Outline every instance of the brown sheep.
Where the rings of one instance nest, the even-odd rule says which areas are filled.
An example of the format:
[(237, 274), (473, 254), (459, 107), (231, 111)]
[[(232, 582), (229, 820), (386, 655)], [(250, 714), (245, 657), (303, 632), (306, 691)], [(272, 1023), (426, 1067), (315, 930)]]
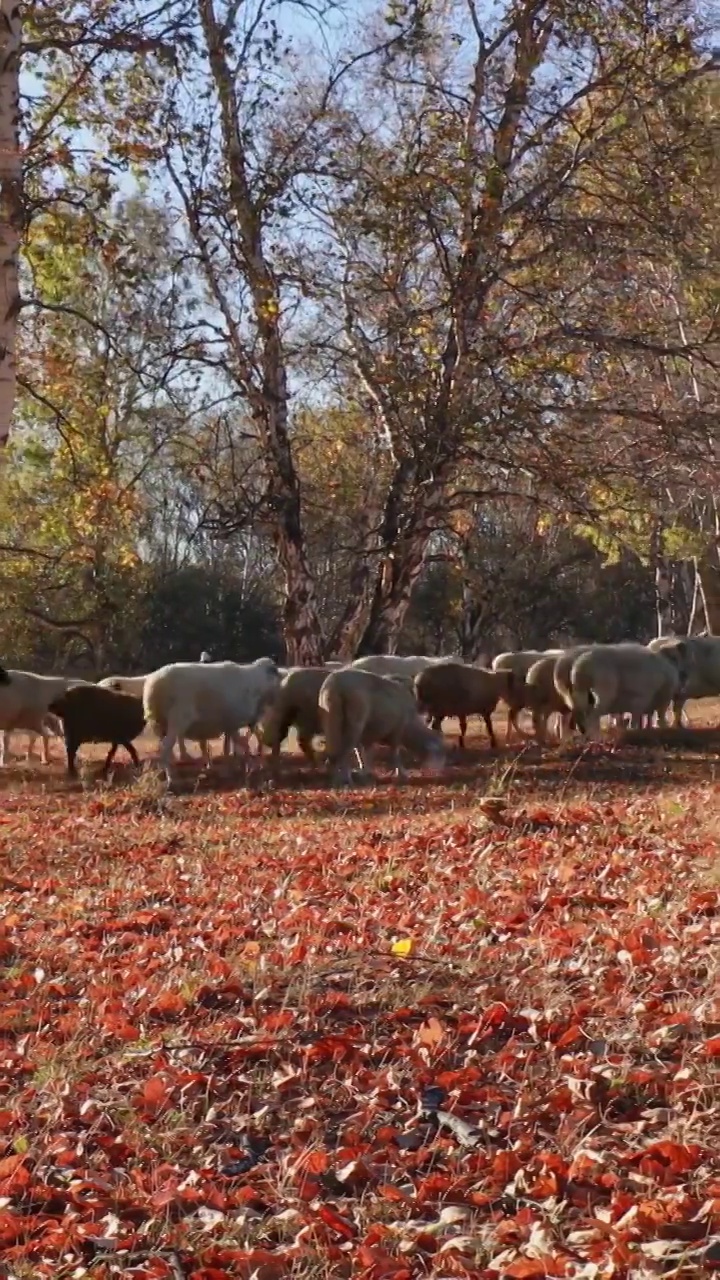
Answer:
[(497, 750), (497, 742), (493, 728), (491, 717), (499, 701), (510, 702), (516, 677), (512, 670), (495, 671), (449, 660), (420, 672), (415, 678), (415, 691), (420, 709), (433, 717), (433, 727), (437, 728), (444, 717), (458, 717), (460, 724), (459, 746), (464, 749), (468, 716), (480, 715), (485, 723), (492, 748)]
[(78, 749), (86, 742), (112, 743), (102, 770), (104, 776), (112, 762), (119, 745), (123, 745), (137, 767), (140, 761), (132, 741), (141, 734), (145, 725), (143, 704), (137, 697), (88, 684), (69, 689), (51, 703), (49, 710), (59, 717), (63, 724), (67, 758), (67, 771), (70, 778), (77, 775), (75, 760)]

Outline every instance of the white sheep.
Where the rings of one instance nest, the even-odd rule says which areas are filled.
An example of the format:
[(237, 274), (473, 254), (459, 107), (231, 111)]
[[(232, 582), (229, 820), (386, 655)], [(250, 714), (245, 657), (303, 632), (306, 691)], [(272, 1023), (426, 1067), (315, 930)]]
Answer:
[[(98, 686), (116, 692), (122, 692), (142, 700), (145, 684), (148, 674), (135, 676), (119, 676), (115, 675), (104, 678), (97, 682)], [(192, 758), (188, 752), (185, 740), (181, 737), (178, 741), (179, 758), (184, 763), (189, 763)], [(211, 758), (209, 744), (205, 741), (201, 741), (200, 745), (202, 757), (205, 763), (209, 763)], [(228, 750), (224, 750), (224, 754), (229, 754)], [(201, 655), (201, 662), (205, 661)]]
[(238, 735), (238, 730), (257, 724), (266, 705), (274, 699), (280, 687), (280, 677), (277, 665), (272, 658), (260, 658), (253, 663), (245, 665), (228, 662), (212, 663), (177, 663), (169, 664), (150, 674), (145, 681), (143, 701), (147, 723), (161, 740), (159, 758), (169, 778), (173, 747), (180, 737), (204, 740), (227, 734), (241, 753), (243, 748)]
[(88, 682), (73, 678), (41, 675), (12, 669), (0, 669), (5, 677), (0, 683), (0, 767), (5, 765), (12, 730), (26, 730), (29, 734), (28, 759), (36, 736), (42, 736), (43, 763), (50, 764), (48, 741), (49, 731), (57, 729), (57, 721), (49, 711), (49, 704), (72, 686)]
[(687, 673), (687, 656), (682, 643), (661, 653), (654, 653), (644, 645), (631, 643), (591, 646), (577, 656), (568, 675), (556, 663), (555, 674), (556, 688), (573, 714), (574, 722), (583, 734), (594, 736), (598, 733), (602, 716), (630, 714), (634, 726), (642, 724), (643, 717), (657, 713), (663, 726), (668, 708), (682, 687)]
[[(98, 681), (98, 686), (117, 692), (123, 692), (142, 700), (145, 683), (148, 678), (147, 674), (138, 676), (110, 676)], [(180, 737), (178, 741), (178, 752), (181, 762), (188, 764), (192, 760), (184, 738)], [(202, 758), (205, 764), (209, 764), (212, 758), (212, 753), (208, 742), (200, 739), (199, 744)], [(231, 753), (231, 743), (226, 735), (223, 745), (223, 755), (227, 758)], [(212, 660), (207, 656), (201, 655), (200, 663), (208, 663)], [(256, 741), (260, 741), (256, 732)]]
[(569, 731), (571, 712), (555, 686), (555, 668), (563, 651), (551, 651), (532, 665), (526, 675), (524, 682), (525, 705), (531, 712), (534, 731), (537, 741), (546, 744), (548, 740), (547, 727), (551, 715), (556, 714), (559, 718), (559, 739), (563, 739)]
[[(38, 735), (41, 739), (41, 754), (42, 762), (47, 765), (51, 763), (49, 740), (51, 736), (62, 736), (62, 722), (54, 715), (49, 713), (43, 720), (43, 730), (40, 735), (33, 730), (17, 730), (27, 733), (27, 741), (24, 759), (26, 763), (30, 762), (34, 756)], [(2, 741), (2, 751), (0, 755), (0, 760), (5, 760), (9, 757), (12, 738), (12, 731), (0, 730)]]
[(422, 671), (436, 664), (454, 660), (447, 657), (432, 657), (416, 655), (407, 656), (391, 654), (389, 655), (372, 655), (355, 660), (349, 666), (353, 669), (368, 671), (376, 675), (391, 676), (405, 676), (414, 679)]
[(404, 776), (399, 753), (402, 745), (418, 755), (425, 756), (428, 763), (439, 769), (444, 761), (445, 749), (442, 736), (427, 726), (421, 717), (413, 688), (407, 675), (384, 676), (351, 666), (330, 673), (322, 685), (318, 698), (327, 754), (334, 781), (349, 784), (351, 780), (350, 761), (353, 754), (358, 757), (363, 774), (369, 777), (369, 748), (376, 743), (387, 743), (392, 749), (393, 766), (398, 777)]
[(720, 637), (702, 635), (685, 637), (664, 637), (655, 639), (649, 643), (648, 647), (652, 652), (669, 654), (679, 644), (683, 645), (687, 656), (687, 677), (675, 698), (673, 705), (675, 726), (679, 727), (683, 724), (685, 701), (693, 699), (712, 698), (720, 696)]

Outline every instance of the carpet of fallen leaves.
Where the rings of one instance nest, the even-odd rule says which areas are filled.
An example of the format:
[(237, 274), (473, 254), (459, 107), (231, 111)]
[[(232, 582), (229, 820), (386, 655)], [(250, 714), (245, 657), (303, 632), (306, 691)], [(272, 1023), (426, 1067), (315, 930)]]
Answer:
[(572, 785), (515, 775), (494, 803), (473, 775), (341, 793), (320, 789), (318, 779), (266, 792), (193, 790), (167, 797), (147, 786), (5, 788), (0, 813), (0, 1276), (196, 1280), (357, 1277), (361, 1280), (699, 1277), (720, 1271), (720, 810), (709, 762), (678, 782), (654, 754), (638, 754), (625, 782), (609, 756), (592, 786), (575, 767)]

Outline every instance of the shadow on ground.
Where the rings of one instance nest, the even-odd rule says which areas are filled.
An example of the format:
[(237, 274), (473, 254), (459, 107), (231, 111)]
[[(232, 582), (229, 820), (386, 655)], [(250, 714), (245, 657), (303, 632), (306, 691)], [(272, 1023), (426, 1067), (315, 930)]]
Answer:
[[(387, 761), (377, 753), (377, 784), (333, 792), (344, 814), (398, 812), (398, 795), (421, 796), (424, 811), (442, 810), (477, 799), (478, 795), (501, 794), (519, 801), (532, 794), (556, 800), (582, 792), (585, 797), (594, 790), (623, 795), (682, 786), (705, 785), (720, 777), (720, 731), (700, 728), (674, 735), (647, 730), (640, 741), (630, 733), (596, 744), (542, 748), (533, 742), (492, 752), (484, 739), (473, 739), (464, 751), (450, 745), (447, 765), (441, 774), (427, 774), (412, 768), (407, 782), (397, 782), (387, 771)], [(217, 758), (208, 770), (198, 761), (177, 768), (172, 790), (176, 796), (243, 791), (266, 794), (329, 791), (324, 767), (310, 765), (295, 753), (283, 756), (275, 778), (268, 766), (254, 760), (247, 774), (239, 763)], [(102, 756), (88, 753), (81, 781), (68, 781), (59, 758), (50, 765), (14, 763), (0, 773), (0, 789), (18, 791), (78, 792), (101, 787), (165, 791), (161, 777), (146, 767), (141, 777), (128, 763), (115, 766), (107, 783), (100, 778)]]

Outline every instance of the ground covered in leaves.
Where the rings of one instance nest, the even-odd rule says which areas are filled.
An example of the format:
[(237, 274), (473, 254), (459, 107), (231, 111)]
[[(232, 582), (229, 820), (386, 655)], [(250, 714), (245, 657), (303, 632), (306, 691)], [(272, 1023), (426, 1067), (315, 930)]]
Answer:
[(674, 779), (657, 753), (630, 753), (624, 761), (597, 755), (591, 782), (587, 760), (542, 768), (454, 777), (345, 793), (321, 790), (311, 777), (267, 792), (193, 790), (167, 798), (149, 786), (5, 788), (0, 819), (0, 1276), (199, 1280), (357, 1277), (366, 1280), (477, 1278), (702, 1276), (720, 1270), (720, 809), (710, 761)]

